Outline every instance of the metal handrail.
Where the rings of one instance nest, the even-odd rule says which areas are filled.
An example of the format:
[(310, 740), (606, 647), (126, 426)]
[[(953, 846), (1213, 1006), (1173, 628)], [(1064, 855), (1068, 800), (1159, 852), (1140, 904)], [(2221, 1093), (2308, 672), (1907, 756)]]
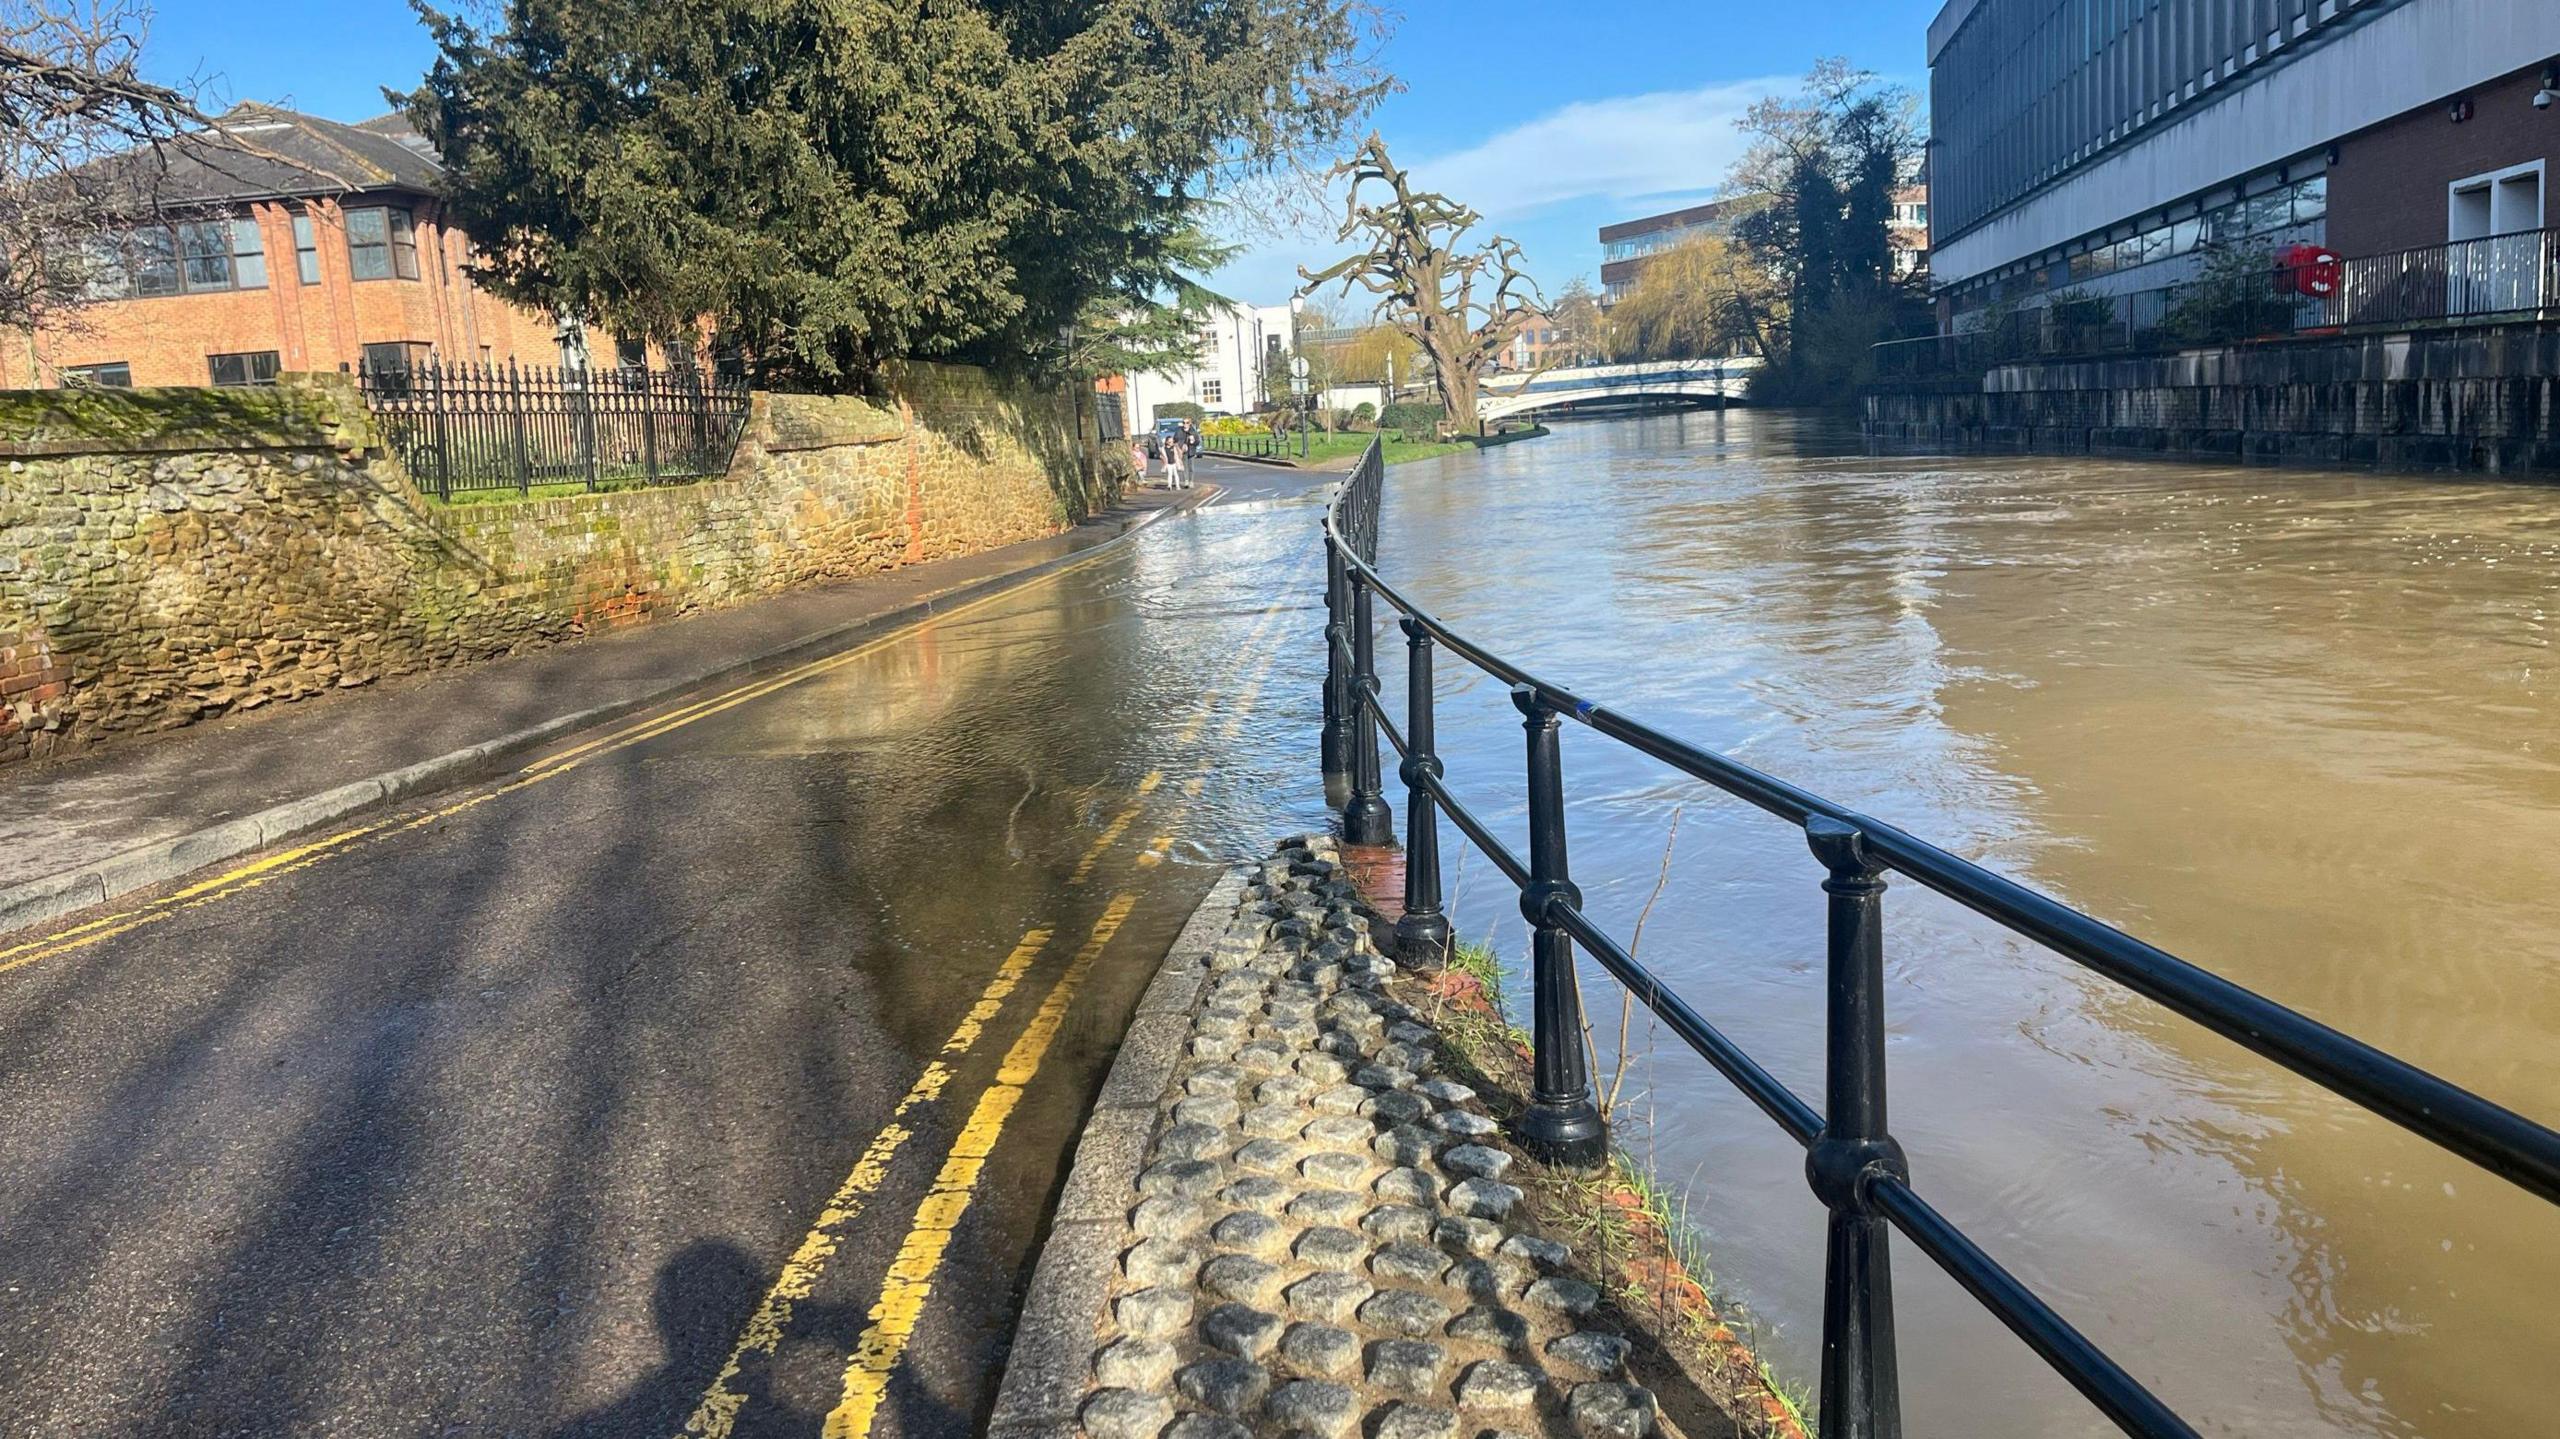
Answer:
[[(2560, 227), (2522, 230), (2343, 259), (2322, 267), (2328, 287), (2320, 294), (2270, 289), (2266, 307), (2230, 340), (2277, 338), (2304, 333), (2361, 334), (2413, 326), (2490, 324), (2546, 318), (2560, 312)], [(2069, 318), (2059, 301), (2018, 311), (1997, 325), (1881, 342), (1869, 352), (1878, 379), (1974, 378), (1993, 365), (2102, 356), (2171, 352), (2199, 342), (2170, 334), (2168, 322), (2194, 283), (2106, 293), (2066, 291), (2084, 305), (2104, 308), (2104, 317)], [(2300, 273), (2272, 265), (2269, 280)]]
[[(1606, 1157), (1607, 1131), (1594, 1106), (1570, 964), (1577, 944), (1808, 1152), (1808, 1179), (1830, 1212), (1821, 1415), (1823, 1439), (1891, 1439), (1900, 1432), (1886, 1226), (1901, 1232), (2129, 1434), (2190, 1437), (2196, 1432), (1920, 1197), (1885, 1123), (1881, 947), (1883, 875), (1897, 873), (2055, 951), (2551, 1202), (2560, 1203), (2560, 1133), (1896, 828), (1603, 706), (1474, 643), (1385, 580), (1374, 567), (1384, 464), (1374, 441), (1325, 511), (1328, 605), (1324, 762), (1327, 779), (1344, 787), (1343, 834), (1352, 844), (1393, 842), (1378, 769), (1377, 738), (1383, 730), (1402, 760), (1408, 831), (1399, 952), (1426, 965), (1445, 960), (1450, 934), (1439, 891), (1436, 814), (1442, 812), (1518, 886), (1533, 934), (1532, 1101), (1515, 1123), (1523, 1145), (1551, 1162), (1585, 1166)], [(1826, 872), (1830, 911), (1825, 1106), (1819, 1111), (1756, 1062), (1589, 918), (1566, 869), (1558, 722), (1565, 717), (1800, 827)], [(1440, 646), (1510, 687), (1528, 733), (1530, 856), (1523, 861), (1447, 789), (1434, 741), (1433, 650)], [(1374, 600), (1396, 611), (1408, 642), (1407, 718), (1399, 733), (1379, 698), (1373, 658)]]

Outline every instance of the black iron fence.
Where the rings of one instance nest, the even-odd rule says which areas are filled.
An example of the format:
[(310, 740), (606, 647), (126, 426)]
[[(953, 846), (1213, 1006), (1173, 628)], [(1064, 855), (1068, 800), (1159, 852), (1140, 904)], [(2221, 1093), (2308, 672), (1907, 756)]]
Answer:
[(1203, 447), (1210, 452), (1241, 457), (1278, 458), (1294, 455), (1296, 441), (1290, 437), (1267, 431), (1222, 434), (1203, 431)]
[[(1351, 844), (1392, 843), (1392, 815), (1381, 788), (1379, 734), (1398, 752), (1407, 805), (1404, 912), (1394, 935), (1402, 954), (1427, 965), (1445, 958), (1451, 936), (1440, 893), (1438, 819), (1442, 813), (1517, 886), (1532, 933), (1532, 1096), (1514, 1125), (1522, 1146), (1550, 1162), (1589, 1166), (1605, 1158), (1609, 1142), (1585, 1056), (1573, 951), (1577, 945), (1807, 1151), (1808, 1184), (1828, 1212), (1819, 1425), (1823, 1439), (1895, 1439), (1900, 1430), (1889, 1234), (1899, 1231), (2128, 1434), (2193, 1439), (2195, 1431), (1921, 1197), (1887, 1121), (1882, 906), (1889, 873), (1934, 891), (2548, 1200), (2560, 1204), (2560, 1134), (1889, 825), (1645, 725), (1523, 669), (1451, 629), (1383, 579), (1374, 568), (1384, 463), (1373, 442), (1327, 511), (1328, 610), (1322, 763), (1330, 786), (1347, 786), (1341, 829)], [(1568, 866), (1559, 722), (1566, 718), (1802, 828), (1827, 897), (1825, 1089), (1820, 1109), (1773, 1076), (1585, 915)], [(1439, 647), (1507, 685), (1525, 721), (1528, 854), (1524, 860), (1451, 794), (1434, 743), (1434, 650)], [(1396, 613), (1407, 644), (1408, 699), (1401, 732), (1380, 701), (1374, 659), (1375, 606), (1381, 599)]]
[(487, 365), (447, 365), (433, 361), (414, 367), (358, 369), (356, 382), (380, 429), (417, 484), (445, 499), (464, 493), (567, 484), (586, 488), (690, 481), (726, 474), (749, 412), (750, 397), (745, 379), (691, 370), (589, 370)]
[(2002, 363), (2165, 351), (2187, 345), (2399, 326), (2471, 324), (2560, 317), (2560, 231), (2547, 228), (2269, 272), (2267, 292), (2239, 305), (2202, 306), (2195, 282), (2102, 296), (2072, 292), (1948, 334), (1886, 342), (1873, 348), (1876, 377), (1885, 381), (1969, 378)]

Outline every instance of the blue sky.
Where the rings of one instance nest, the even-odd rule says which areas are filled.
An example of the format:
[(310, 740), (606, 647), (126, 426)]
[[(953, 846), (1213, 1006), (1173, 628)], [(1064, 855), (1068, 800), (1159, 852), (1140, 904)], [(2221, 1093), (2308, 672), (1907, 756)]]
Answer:
[[(1383, 57), (1406, 84), (1374, 120), (1401, 164), (1487, 215), (1486, 227), (1521, 239), (1537, 277), (1552, 289), (1579, 274), (1597, 280), (1598, 225), (1692, 203), (1714, 187), (1736, 150), (1730, 122), (1753, 97), (1797, 77), (1815, 57), (1833, 53), (1915, 86), (1924, 74), (1924, 31), (1940, 0), (1408, 0)], [(381, 88), (414, 85), (433, 50), (404, 0), (266, 0), (249, 13), (228, 0), (162, 0), (150, 41), (151, 66), (162, 76), (210, 80), (223, 99), (261, 99), (348, 121), (382, 112)], [(1333, 259), (1329, 234), (1264, 241), (1212, 279), (1228, 294), (1271, 304), (1287, 296), (1297, 265)]]

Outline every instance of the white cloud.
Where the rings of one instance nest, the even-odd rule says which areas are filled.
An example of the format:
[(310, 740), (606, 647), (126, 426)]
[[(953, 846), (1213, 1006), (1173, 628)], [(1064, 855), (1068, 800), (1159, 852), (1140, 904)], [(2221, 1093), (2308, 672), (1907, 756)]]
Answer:
[(1745, 145), (1734, 124), (1755, 100), (1794, 89), (1796, 80), (1772, 77), (1686, 90), (1580, 101), (1494, 135), (1467, 149), (1411, 165), (1419, 182), (1476, 208), (1490, 220), (1512, 220), (1561, 202), (1590, 198), (1618, 200), (1702, 194), (1717, 187)]
[[(1501, 229), (1527, 245), (1534, 259), (1557, 262), (1537, 270), (1543, 278), (1589, 272), (1597, 257), (1592, 218), (1572, 206), (1624, 206), (1622, 213), (1601, 214), (1600, 221), (1623, 219), (1698, 202), (1720, 186), (1745, 144), (1734, 123), (1760, 97), (1792, 93), (1801, 82), (1793, 77), (1766, 77), (1694, 89), (1578, 101), (1489, 137), (1463, 150), (1418, 160), (1399, 155), (1421, 188), (1439, 191), (1475, 208), (1488, 222), (1471, 237), (1478, 241)], [(1338, 198), (1325, 205), (1321, 224), (1285, 236), (1253, 235), (1248, 250), (1211, 278), (1220, 290), (1266, 300), (1294, 290), (1298, 262), (1323, 265), (1343, 253), (1331, 230)], [(1356, 292), (1345, 302), (1330, 285), (1325, 294), (1350, 309), (1364, 309), (1365, 297)]]

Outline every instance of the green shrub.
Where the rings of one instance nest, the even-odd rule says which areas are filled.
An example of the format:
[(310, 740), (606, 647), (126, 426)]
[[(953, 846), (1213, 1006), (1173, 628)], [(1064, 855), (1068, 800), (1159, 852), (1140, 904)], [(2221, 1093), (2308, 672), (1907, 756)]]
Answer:
[(1396, 429), (1413, 436), (1430, 437), (1435, 436), (1444, 412), (1439, 405), (1425, 402), (1400, 402), (1390, 404), (1377, 414), (1380, 429)]
[(1154, 407), (1154, 419), (1180, 419), (1198, 422), (1206, 416), (1203, 407), (1195, 403), (1184, 401), (1160, 403)]
[(1353, 422), (1364, 423), (1376, 420), (1378, 412), (1377, 408), (1372, 402), (1362, 401), (1350, 410)]
[(2290, 330), (2297, 300), (2277, 290), (2272, 252), (2243, 247), (2217, 247), (2211, 250), (2197, 273), (2177, 288), (2161, 327), (2178, 342), (2197, 345), (2225, 343)]

